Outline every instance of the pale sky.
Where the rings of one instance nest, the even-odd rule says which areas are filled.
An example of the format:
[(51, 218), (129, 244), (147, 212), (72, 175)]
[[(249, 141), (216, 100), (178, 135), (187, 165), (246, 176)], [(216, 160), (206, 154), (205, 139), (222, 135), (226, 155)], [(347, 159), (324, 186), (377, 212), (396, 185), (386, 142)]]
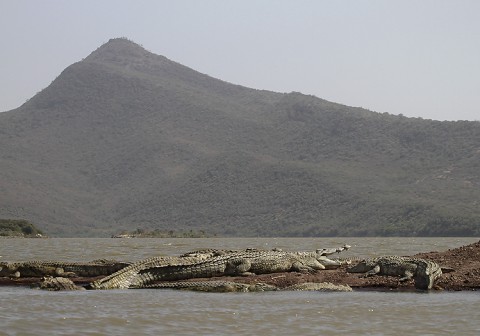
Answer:
[(48, 85), (68, 66), (82, 59), (111, 38), (126, 37), (153, 52), (219, 79), (249, 87), (280, 92), (297, 91), (347, 105), (363, 107), (373, 111), (439, 120), (480, 120), (480, 1), (474, 0), (389, 0), (313, 1), (249, 0), (164, 0), (0, 0), (0, 29), (2, 33), (0, 60), (0, 112), (16, 108)]

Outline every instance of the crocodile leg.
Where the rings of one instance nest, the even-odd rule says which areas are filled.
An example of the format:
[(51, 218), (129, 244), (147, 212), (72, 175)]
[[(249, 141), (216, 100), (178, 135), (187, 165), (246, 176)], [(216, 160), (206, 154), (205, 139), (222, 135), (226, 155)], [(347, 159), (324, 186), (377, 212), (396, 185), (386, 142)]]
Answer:
[(406, 270), (405, 273), (405, 275), (398, 280), (401, 282), (407, 281), (413, 278), (414, 274), (414, 273), (408, 270)]
[(365, 273), (364, 277), (368, 277), (376, 275), (380, 273), (381, 269), (379, 265), (377, 265), (372, 269), (370, 270)]
[(255, 273), (249, 272), (249, 271), (251, 267), (251, 262), (249, 259), (243, 258), (239, 258), (230, 260), (226, 263), (225, 274), (228, 275), (241, 275), (246, 276), (254, 274)]

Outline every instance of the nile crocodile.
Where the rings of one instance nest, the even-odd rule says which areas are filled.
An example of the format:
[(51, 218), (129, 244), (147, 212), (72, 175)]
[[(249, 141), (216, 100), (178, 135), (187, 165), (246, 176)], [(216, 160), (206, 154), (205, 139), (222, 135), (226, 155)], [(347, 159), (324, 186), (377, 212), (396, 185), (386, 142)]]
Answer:
[[(219, 261), (234, 258), (239, 260), (239, 256), (246, 254), (251, 255), (262, 255), (266, 253), (277, 255), (286, 253), (276, 249), (269, 251), (255, 249), (237, 250), (206, 249), (185, 253), (179, 257), (169, 256), (156, 257), (150, 258), (136, 262), (125, 268), (104, 278), (93, 282), (86, 287), (89, 289), (123, 289), (131, 287), (142, 287), (152, 282), (150, 278), (150, 274), (148, 270), (153, 269), (155, 274), (158, 270), (169, 272), (177, 270), (187, 271), (199, 264), (201, 268), (207, 260)], [(349, 248), (351, 246), (345, 245), (341, 247), (317, 250), (315, 264), (319, 269), (339, 267), (340, 264), (327, 258), (326, 256), (334, 253), (338, 253)], [(167, 277), (163, 280), (177, 280), (190, 278), (185, 274), (179, 278), (174, 276)], [(302, 256), (302, 252), (298, 252), (298, 256)], [(198, 273), (195, 277), (199, 277)], [(220, 275), (223, 273), (216, 273)]]
[(351, 292), (352, 288), (347, 285), (337, 285), (327, 282), (316, 283), (312, 282), (307, 282), (305, 283), (300, 283), (293, 285), (287, 287), (281, 290), (300, 291), (309, 291), (336, 292)]
[(0, 276), (7, 277), (38, 277), (49, 276), (92, 277), (109, 275), (129, 265), (129, 263), (105, 260), (96, 260), (88, 263), (80, 262), (46, 261), (36, 261), (14, 262), (11, 263), (5, 262), (0, 263)]
[(171, 256), (163, 256), (147, 258), (136, 262), (118, 271), (103, 278), (88, 284), (87, 289), (124, 289), (129, 288), (131, 283), (140, 271), (154, 267), (176, 266), (183, 265), (188, 265), (202, 261), (215, 256), (224, 255), (228, 253), (238, 252), (237, 251), (210, 249), (201, 250), (185, 253), (179, 257)]
[(143, 288), (168, 289), (177, 289), (207, 292), (251, 292), (274, 291), (336, 291), (347, 292), (352, 290), (350, 286), (346, 285), (335, 285), (327, 282), (319, 283), (315, 283), (309, 282), (305, 283), (301, 283), (286, 287), (282, 289), (276, 286), (264, 283), (256, 283), (250, 284), (228, 281), (179, 281), (175, 282), (164, 282), (146, 286)]
[(279, 290), (276, 286), (263, 283), (248, 284), (230, 281), (178, 281), (176, 282), (166, 282), (149, 285), (142, 287), (144, 288), (167, 289), (177, 289), (207, 292), (250, 292), (273, 291)]
[(335, 249), (322, 249), (315, 252), (294, 252), (251, 250), (236, 252), (209, 258), (202, 261), (184, 265), (177, 265), (154, 267), (144, 269), (139, 272), (137, 276), (133, 277), (129, 287), (136, 288), (140, 288), (157, 281), (163, 281), (182, 280), (194, 278), (203, 278), (223, 276), (248, 275), (295, 271), (304, 272), (312, 272), (325, 269), (324, 262), (330, 268), (341, 266), (328, 258), (324, 255), (342, 251), (350, 247), (345, 245), (344, 247)]
[[(319, 283), (314, 283), (310, 282), (297, 284), (281, 289), (277, 286), (260, 282), (251, 284), (242, 283), (230, 281), (179, 281), (175, 282), (166, 282), (149, 285), (142, 288), (151, 289), (174, 289), (207, 292), (253, 292), (276, 291), (298, 291), (347, 292), (352, 291), (351, 287), (347, 285), (336, 285), (327, 282)], [(41, 281), (32, 287), (50, 291), (61, 291), (84, 290), (85, 288), (77, 285), (70, 279), (62, 277), (54, 277), (48, 276), (41, 279)]]
[(34, 288), (43, 289), (41, 290), (58, 291), (84, 290), (85, 288), (77, 285), (71, 280), (67, 278), (61, 277), (54, 277), (48, 276), (43, 278), (42, 278), (40, 282), (34, 286)]
[(423, 259), (410, 257), (388, 256), (384, 256), (374, 258), (361, 260), (357, 265), (347, 269), (347, 272), (354, 273), (366, 273), (365, 277), (373, 275), (401, 276), (400, 281), (405, 281), (413, 278), (415, 282), (415, 288), (420, 289), (431, 289), (436, 281), (442, 274), (441, 267), (435, 262)]

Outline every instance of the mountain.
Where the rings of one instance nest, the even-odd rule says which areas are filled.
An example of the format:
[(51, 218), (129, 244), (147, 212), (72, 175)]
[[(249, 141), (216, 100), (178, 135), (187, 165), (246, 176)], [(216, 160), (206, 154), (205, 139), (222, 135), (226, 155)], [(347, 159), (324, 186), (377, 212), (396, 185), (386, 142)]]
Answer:
[(203, 230), (210, 234), (247, 236), (458, 235), (480, 235), (480, 122), (443, 122), (383, 114), (330, 102), (316, 97), (294, 92), (285, 94), (251, 89), (212, 78), (161, 56), (153, 54), (127, 39), (112, 39), (83, 60), (68, 67), (47, 87), (17, 109), (0, 114), (0, 218), (28, 219), (50, 236), (107, 236), (125, 230), (145, 229), (176, 230)]

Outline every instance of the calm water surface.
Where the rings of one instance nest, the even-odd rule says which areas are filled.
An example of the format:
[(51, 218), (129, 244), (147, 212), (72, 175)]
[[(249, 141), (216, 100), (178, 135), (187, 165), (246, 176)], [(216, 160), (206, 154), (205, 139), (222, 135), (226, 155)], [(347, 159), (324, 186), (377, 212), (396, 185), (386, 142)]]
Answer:
[[(0, 287), (0, 335), (129, 335), (133, 334), (182, 335), (342, 335), (346, 334), (357, 335), (480, 335), (480, 293), (474, 292), (389, 293), (379, 292), (328, 293), (310, 292), (223, 293), (201, 293), (167, 290), (126, 290), (59, 292), (47, 292), (15, 287)], [(0, 239), (0, 260), (6, 261), (40, 259), (50, 260), (57, 259), (77, 261), (111, 257), (120, 260), (135, 260), (157, 255), (174, 255), (202, 248), (269, 248), (278, 247), (288, 250), (306, 250), (350, 244), (353, 248), (342, 255), (371, 256), (386, 254), (406, 255), (428, 251), (439, 251), (475, 242), (480, 238), (245, 238), (227, 239), (204, 239)]]

